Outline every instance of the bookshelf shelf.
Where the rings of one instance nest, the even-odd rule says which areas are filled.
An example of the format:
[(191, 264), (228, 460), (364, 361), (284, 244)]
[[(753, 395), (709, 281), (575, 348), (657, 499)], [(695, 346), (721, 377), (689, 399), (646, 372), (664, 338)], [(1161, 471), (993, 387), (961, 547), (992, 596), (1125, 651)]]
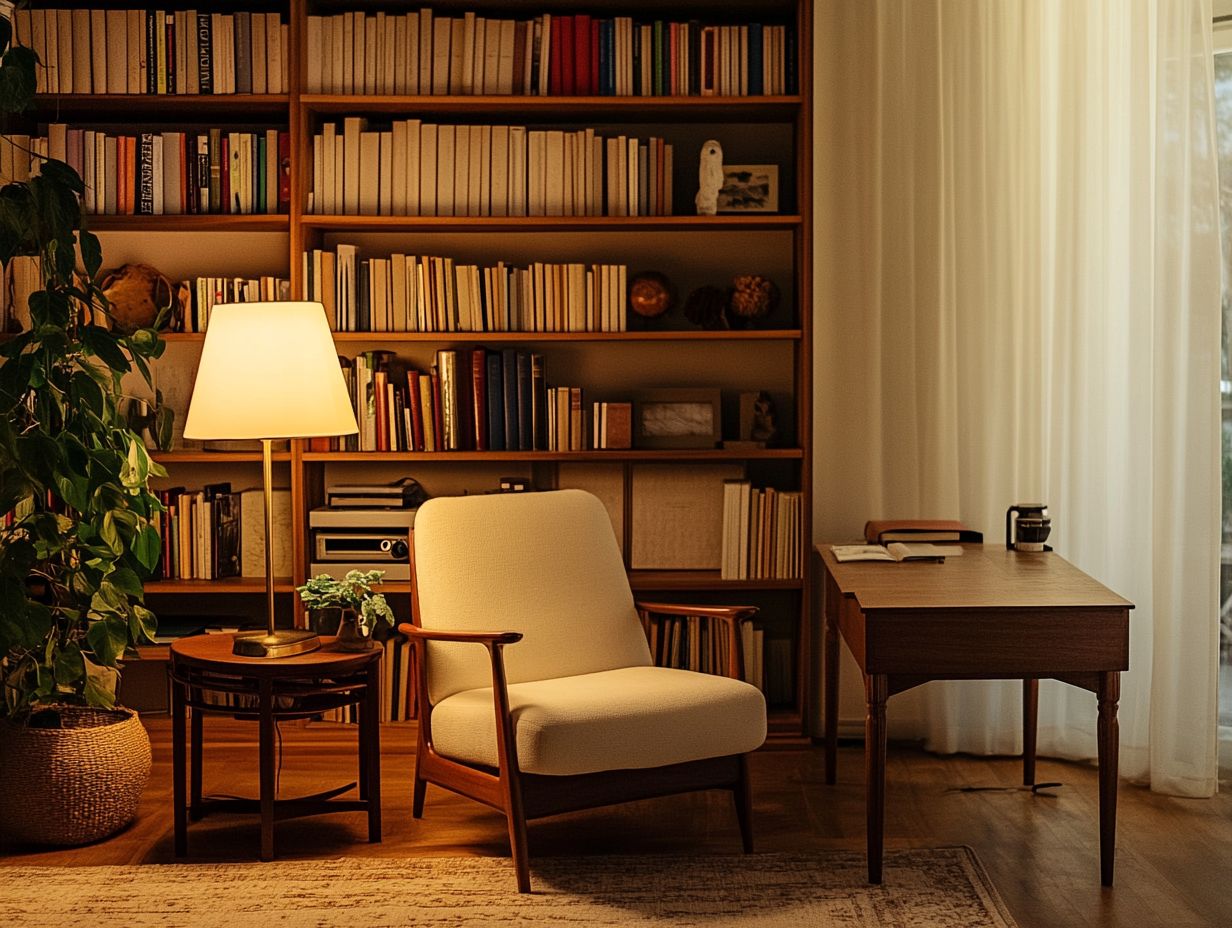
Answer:
[[(718, 591), (739, 590), (752, 591), (775, 590), (800, 590), (803, 581), (796, 579), (721, 580), (717, 571), (657, 571), (631, 570), (628, 575), (631, 587), (635, 592), (664, 591)], [(383, 593), (401, 595), (410, 594), (410, 581), (384, 581), (380, 588)]]
[(287, 232), (290, 228), (290, 218), (286, 215), (183, 214), (179, 215), (92, 215), (87, 217), (88, 228), (93, 231), (190, 232)]
[(777, 448), (738, 451), (722, 449), (676, 450), (532, 451), (373, 452), (355, 451), (303, 452), (302, 459), (306, 462), (384, 462), (407, 461), (424, 463), (433, 462), (553, 462), (698, 461), (786, 460), (799, 460), (804, 456), (803, 448)]
[(494, 217), (418, 216), (304, 215), (299, 225), (305, 230), (479, 232), (513, 231), (518, 232), (643, 232), (764, 231), (791, 231), (802, 226), (802, 217), (798, 215), (731, 215), (709, 216), (685, 215), (632, 217), (540, 216)]
[[(335, 332), (332, 337), (337, 344), (358, 343), (364, 344), (417, 343), (449, 344), (462, 342), (509, 343), (591, 342), (635, 343), (640, 342), (686, 342), (799, 341), (803, 335), (800, 329), (740, 330), (663, 330), (632, 332), (395, 332)], [(203, 333), (163, 332), (163, 339), (170, 342), (202, 343), (205, 337)]]
[(213, 118), (233, 116), (248, 122), (264, 117), (273, 117), (285, 123), (291, 97), (285, 94), (197, 94), (40, 94), (35, 96), (35, 111), (40, 118), (53, 119), (84, 116), (97, 121), (103, 112), (108, 117), (134, 116), (156, 122), (172, 116), (181, 121), (186, 113), (196, 113)]
[(503, 343), (528, 342), (621, 342), (756, 341), (798, 341), (801, 337), (800, 329), (768, 330), (713, 330), (621, 332), (454, 332), (447, 333), (392, 332), (334, 332), (335, 343), (372, 342), (390, 343), (413, 342), (441, 343), (472, 342)]
[[(165, 464), (205, 463), (218, 464), (245, 463), (259, 463), (263, 460), (261, 452), (232, 452), (182, 451), (152, 451), (152, 457), (160, 463)], [(275, 463), (291, 461), (291, 453), (285, 452), (273, 452), (272, 459)]]
[(521, 97), (509, 95), (415, 96), (312, 94), (299, 97), (300, 103), (307, 111), (325, 115), (352, 114), (356, 112), (399, 114), (410, 112), (429, 117), (453, 115), (472, 116), (512, 117), (522, 122), (582, 118), (621, 122), (652, 122), (666, 120), (674, 122), (781, 122), (793, 119), (803, 101), (799, 95), (728, 97), (672, 96), (645, 97), (585, 96), (543, 96)]
[[(144, 584), (147, 594), (231, 595), (229, 594), (264, 594), (266, 590), (265, 579), (260, 577), (242, 577), (210, 580), (198, 579), (189, 580), (173, 579), (151, 581)], [(294, 593), (295, 585), (290, 578), (280, 577), (275, 579), (275, 593)]]

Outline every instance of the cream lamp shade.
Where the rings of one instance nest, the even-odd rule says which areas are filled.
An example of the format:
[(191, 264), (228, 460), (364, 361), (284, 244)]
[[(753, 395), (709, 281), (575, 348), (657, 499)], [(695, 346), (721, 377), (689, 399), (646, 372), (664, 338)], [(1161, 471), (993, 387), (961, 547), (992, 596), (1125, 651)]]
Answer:
[(183, 434), (188, 439), (266, 439), (338, 436), (359, 431), (322, 304), (289, 301), (215, 305), (212, 309)]

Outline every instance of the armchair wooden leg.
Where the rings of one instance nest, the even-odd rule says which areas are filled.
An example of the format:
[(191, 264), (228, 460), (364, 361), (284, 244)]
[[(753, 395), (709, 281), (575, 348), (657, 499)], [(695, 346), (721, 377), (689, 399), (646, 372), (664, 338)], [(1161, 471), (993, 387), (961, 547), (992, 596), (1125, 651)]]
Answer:
[(506, 809), (511, 852), (516, 874), (519, 893), (531, 893), (526, 820), (522, 808), (520, 790), (515, 783), (512, 792), (516, 794), (516, 801), (509, 802)]
[(734, 793), (738, 821), (742, 839), (743, 851), (747, 853), (753, 853), (752, 812), (752, 805), (751, 792), (748, 773), (748, 755), (740, 755), (739, 760), (739, 771), (738, 780)]
[(412, 812), (413, 818), (418, 819), (422, 818), (427, 782), (420, 776), (417, 763), (413, 786), (413, 799)]

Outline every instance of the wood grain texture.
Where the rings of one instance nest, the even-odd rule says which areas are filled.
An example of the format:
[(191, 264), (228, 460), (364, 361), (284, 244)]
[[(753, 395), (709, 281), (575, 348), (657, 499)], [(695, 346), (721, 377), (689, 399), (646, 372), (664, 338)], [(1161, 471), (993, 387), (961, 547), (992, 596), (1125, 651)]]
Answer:
[[(1232, 781), (1211, 800), (1174, 799), (1128, 783), (1120, 789), (1118, 886), (1100, 890), (1098, 851), (1090, 837), (1098, 811), (1096, 770), (1091, 766), (1040, 759), (1038, 779), (1065, 783), (1054, 800), (1019, 790), (1021, 769), (1016, 759), (930, 755), (911, 745), (893, 744), (886, 773), (886, 850), (963, 844), (973, 846), (1021, 928), (1204, 928), (1232, 924), (1232, 858), (1227, 852), (1232, 809)], [(382, 725), (383, 842), (368, 844), (366, 816), (360, 812), (280, 822), (277, 849), (281, 860), (459, 855), (509, 857), (505, 817), (470, 800), (433, 788), (426, 792), (427, 817), (417, 822), (411, 815), (416, 725)], [(757, 752), (749, 760), (758, 853), (865, 850), (864, 781), (860, 745), (840, 746), (838, 785), (825, 787), (823, 749)], [(529, 825), (529, 844), (535, 857), (605, 854), (733, 854), (734, 827), (730, 795), (713, 791), (649, 800), (540, 820)], [(148, 718), (154, 753), (153, 773), (133, 826), (103, 843), (71, 850), (0, 847), (0, 868), (9, 865), (93, 865), (174, 862), (170, 719)], [(355, 726), (284, 724), (280, 794), (303, 795), (355, 777)], [(256, 793), (256, 725), (210, 718), (205, 771), (205, 795)], [(215, 815), (193, 826), (191, 861), (251, 862), (260, 829), (253, 817)], [(997, 787), (995, 792), (958, 792), (968, 786)]]

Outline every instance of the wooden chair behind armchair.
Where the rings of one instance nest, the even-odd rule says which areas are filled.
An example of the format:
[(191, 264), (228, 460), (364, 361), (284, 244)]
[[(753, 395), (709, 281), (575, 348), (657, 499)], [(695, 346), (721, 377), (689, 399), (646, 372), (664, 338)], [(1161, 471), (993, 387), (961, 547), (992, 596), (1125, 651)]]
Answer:
[[(763, 694), (743, 681), (739, 625), (755, 613), (755, 608), (635, 603), (607, 513), (597, 498), (576, 489), (550, 492), (431, 499), (419, 509), (411, 542), (413, 624), (399, 626), (414, 646), (420, 724), (412, 814), (421, 818), (427, 783), (433, 783), (505, 812), (519, 891), (530, 892), (526, 820), (611, 803), (704, 789), (732, 790), (745, 851), (753, 849), (746, 755), (763, 743), (767, 731)], [(702, 617), (725, 631), (729, 677), (654, 666), (642, 622), (683, 615)]]

